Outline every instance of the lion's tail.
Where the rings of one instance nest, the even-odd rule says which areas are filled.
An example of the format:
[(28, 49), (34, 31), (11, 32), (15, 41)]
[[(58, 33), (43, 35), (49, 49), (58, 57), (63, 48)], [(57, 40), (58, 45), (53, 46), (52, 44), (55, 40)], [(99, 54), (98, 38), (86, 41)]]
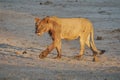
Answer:
[(96, 47), (94, 40), (94, 30), (93, 28), (90, 34), (90, 44), (92, 49), (94, 53), (101, 54), (102, 54), (106, 51), (104, 50), (98, 50)]

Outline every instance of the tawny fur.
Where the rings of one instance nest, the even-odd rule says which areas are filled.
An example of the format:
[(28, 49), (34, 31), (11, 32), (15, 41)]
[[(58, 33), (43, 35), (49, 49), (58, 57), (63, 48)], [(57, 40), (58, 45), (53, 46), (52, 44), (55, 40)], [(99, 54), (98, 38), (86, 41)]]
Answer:
[(36, 30), (36, 34), (41, 35), (45, 32), (49, 32), (50, 36), (52, 37), (53, 43), (49, 46), (48, 47), (48, 48), (41, 53), (39, 57), (42, 58), (46, 57), (55, 47), (58, 53), (57, 57), (55, 58), (61, 58), (61, 39), (66, 39), (71, 40), (75, 39), (80, 38), (80, 52), (76, 57), (76, 58), (80, 58), (84, 53), (85, 49), (85, 44), (93, 51), (94, 59), (92, 60), (97, 61), (97, 56), (95, 55), (104, 53), (104, 51), (101, 51), (96, 48), (94, 41), (94, 31), (93, 26), (90, 20), (83, 18), (60, 18), (53, 16), (51, 17), (45, 17), (44, 19), (40, 20), (39, 18), (35, 18)]

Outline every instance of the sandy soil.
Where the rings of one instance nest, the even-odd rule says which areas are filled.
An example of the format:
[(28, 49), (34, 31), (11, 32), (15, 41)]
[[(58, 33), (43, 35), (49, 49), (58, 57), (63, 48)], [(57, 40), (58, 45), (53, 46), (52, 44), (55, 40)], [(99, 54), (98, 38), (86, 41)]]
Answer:
[[(34, 0), (0, 0), (0, 80), (120, 80), (120, 24), (119, 26), (120, 20), (120, 0), (91, 0), (93, 1), (87, 0)], [(42, 18), (46, 16), (51, 16), (53, 15), (61, 17), (84, 17), (88, 18), (94, 23), (95, 31), (95, 42), (96, 44), (98, 49), (102, 49), (107, 50), (105, 54), (101, 56), (99, 56), (100, 61), (98, 62), (92, 62), (92, 52), (86, 46), (86, 51), (84, 56), (82, 60), (77, 60), (72, 58), (79, 53), (79, 41), (77, 40), (70, 41), (64, 40), (62, 42), (62, 59), (58, 60), (52, 58), (57, 55), (55, 50), (51, 52), (51, 53), (47, 58), (43, 59), (39, 59), (38, 56), (41, 51), (42, 51), (52, 42), (50, 37), (49, 37), (47, 33), (40, 37), (34, 34), (34, 19), (36, 16)]]

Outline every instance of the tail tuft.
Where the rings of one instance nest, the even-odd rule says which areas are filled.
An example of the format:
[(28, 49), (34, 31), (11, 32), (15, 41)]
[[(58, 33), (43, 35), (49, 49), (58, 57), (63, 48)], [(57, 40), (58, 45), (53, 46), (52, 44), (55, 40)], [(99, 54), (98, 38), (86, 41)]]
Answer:
[(105, 50), (101, 50), (100, 55), (104, 54), (106, 51)]

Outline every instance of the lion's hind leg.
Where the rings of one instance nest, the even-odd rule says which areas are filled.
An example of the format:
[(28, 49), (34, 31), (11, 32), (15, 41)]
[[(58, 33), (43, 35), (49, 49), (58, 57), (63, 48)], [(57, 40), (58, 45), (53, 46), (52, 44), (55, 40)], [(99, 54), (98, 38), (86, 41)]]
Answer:
[(92, 29), (92, 32), (90, 34), (90, 45), (92, 49), (94, 58), (93, 61), (98, 61), (96, 58), (97, 55), (102, 54), (106, 51), (104, 50), (98, 50), (96, 47), (94, 40), (94, 33)]
[(97, 55), (93, 48), (92, 47), (90, 43), (91, 43), (90, 40), (90, 35), (88, 35), (88, 37), (86, 41), (86, 45), (91, 49), (93, 53), (93, 58), (94, 56), (93, 61), (98, 61)]
[(87, 34), (85, 35), (84, 33), (84, 35), (80, 37), (80, 53), (76, 56), (75, 57), (75, 58), (80, 59), (81, 59), (81, 58), (84, 54), (85, 49), (85, 45), (87, 38), (88, 35)]

